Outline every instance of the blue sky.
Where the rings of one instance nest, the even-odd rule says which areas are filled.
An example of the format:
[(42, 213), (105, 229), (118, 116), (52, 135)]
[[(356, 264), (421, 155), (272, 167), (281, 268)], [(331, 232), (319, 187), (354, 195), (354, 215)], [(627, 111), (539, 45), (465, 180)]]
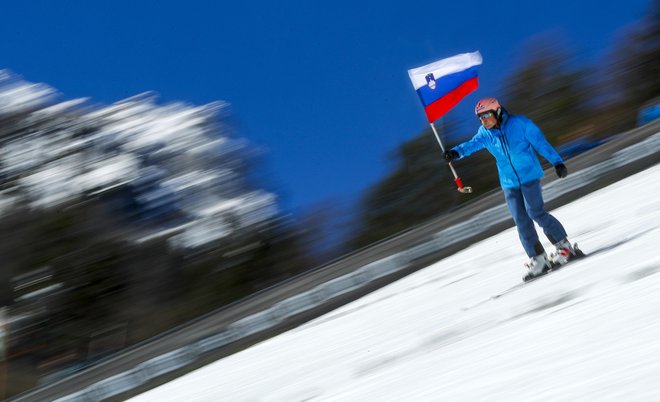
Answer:
[(451, 119), (464, 121), (468, 136), (479, 124), (469, 111), (479, 97), (498, 96), (502, 80), (524, 57), (522, 44), (535, 35), (552, 32), (584, 62), (598, 63), (623, 28), (644, 16), (650, 0), (608, 1), (499, 1), (495, 2), (345, 1), (324, 2), (300, 1), (263, 1), (241, 2), (201, 1), (25, 1), (4, 3), (0, 28), (0, 68), (7, 68), (33, 82), (44, 82), (58, 89), (66, 99), (86, 96), (99, 103), (111, 103), (149, 90), (158, 93), (162, 102), (180, 100), (199, 105), (221, 99), (230, 102), (238, 134), (265, 151), (264, 178), (278, 190), (285, 210), (305, 208), (320, 202), (350, 204), (393, 168), (387, 156), (401, 143), (415, 136), (428, 127), (421, 107), (407, 75), (407, 70), (455, 54), (479, 50), (485, 59), (480, 71), (480, 88), (449, 114)]

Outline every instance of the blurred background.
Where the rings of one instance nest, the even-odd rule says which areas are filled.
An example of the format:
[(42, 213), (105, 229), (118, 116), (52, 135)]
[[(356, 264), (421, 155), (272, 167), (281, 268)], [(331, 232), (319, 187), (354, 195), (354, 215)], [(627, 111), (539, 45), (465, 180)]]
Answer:
[[(406, 118), (416, 126), (397, 125), (385, 144), (389, 149), (361, 147), (352, 155), (322, 153), (333, 164), (320, 173), (298, 160), (297, 173), (311, 177), (298, 181), (272, 160), (302, 154), (313, 160), (329, 135), (310, 126), (304, 135), (321, 137), (307, 147), (285, 140), (271, 145), (249, 125), (246, 111), (218, 89), (216, 101), (200, 102), (198, 98), (171, 99), (171, 95), (140, 91), (112, 103), (92, 91), (77, 99), (78, 86), (71, 92), (39, 79), (36, 66), (21, 72), (22, 61), (0, 72), (0, 399), (69, 375), (104, 358), (211, 311), (420, 224), (499, 188), (493, 160), (486, 152), (456, 164), (463, 181), (477, 191), (469, 198), (457, 192), (431, 131), (424, 129), (422, 110), (407, 79), (405, 70), (452, 54), (451, 46), (437, 46), (420, 59), (390, 66), (401, 73), (396, 80), (404, 100), (385, 99), (381, 113), (405, 103)], [(495, 94), (510, 112), (532, 117), (566, 159), (604, 143), (617, 134), (660, 117), (660, 1), (642, 2), (644, 12), (612, 34), (598, 58), (587, 58), (571, 46), (575, 39), (559, 27), (523, 35), (514, 52), (502, 43), (483, 42), (485, 93), (481, 88), (443, 121), (442, 134), (451, 146), (472, 136), (478, 125), (470, 109), (477, 98)], [(341, 182), (359, 176), (364, 166), (354, 160), (370, 153), (382, 161), (378, 169), (351, 187), (336, 187), (324, 174)], [(254, 124), (274, 138), (288, 129), (284, 121), (274, 130), (269, 117)], [(309, 114), (309, 103), (294, 91), (289, 96), (301, 104), (289, 111), (293, 116)], [(338, 125), (351, 125), (356, 116), (341, 109), (331, 117)], [(489, 71), (489, 53), (501, 53), (493, 64), (507, 66), (506, 70)], [(366, 127), (380, 116), (365, 116), (358, 127)], [(321, 80), (339, 86), (343, 81), (328, 75)], [(249, 94), (263, 104), (269, 92)], [(310, 194), (293, 200), (291, 188)], [(369, 70), (370, 59), (354, 62)], [(314, 86), (314, 74), (305, 78), (306, 86)], [(324, 119), (322, 124), (332, 131), (334, 122)], [(110, 86), (122, 86), (122, 79), (115, 77)], [(317, 180), (325, 193), (308, 183)], [(346, 98), (358, 88), (344, 88)], [(607, 3), (598, 3), (596, 11), (607, 7)], [(377, 136), (389, 135), (377, 129)]]

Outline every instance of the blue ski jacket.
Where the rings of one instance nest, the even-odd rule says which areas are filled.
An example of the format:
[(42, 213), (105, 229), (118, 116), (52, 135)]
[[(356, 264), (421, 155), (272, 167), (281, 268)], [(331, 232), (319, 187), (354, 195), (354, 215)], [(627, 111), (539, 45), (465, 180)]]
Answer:
[(501, 187), (506, 189), (517, 188), (524, 184), (541, 179), (544, 173), (535, 151), (541, 155), (552, 164), (556, 165), (563, 162), (562, 158), (549, 143), (539, 128), (527, 117), (520, 115), (510, 115), (502, 109), (502, 121), (499, 128), (487, 129), (482, 125), (472, 139), (453, 148), (459, 155), (459, 159), (485, 148), (495, 157), (498, 170)]

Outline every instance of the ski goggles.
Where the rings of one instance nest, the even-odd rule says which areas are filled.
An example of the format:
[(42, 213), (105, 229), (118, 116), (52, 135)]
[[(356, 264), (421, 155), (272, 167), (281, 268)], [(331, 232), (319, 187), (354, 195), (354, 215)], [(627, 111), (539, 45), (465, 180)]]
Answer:
[(493, 116), (495, 114), (491, 111), (477, 115), (480, 120), (484, 120)]

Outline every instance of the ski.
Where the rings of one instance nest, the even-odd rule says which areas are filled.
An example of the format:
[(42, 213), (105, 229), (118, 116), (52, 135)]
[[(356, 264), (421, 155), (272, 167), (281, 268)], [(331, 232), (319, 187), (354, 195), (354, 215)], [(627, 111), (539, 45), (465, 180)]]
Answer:
[(521, 288), (528, 284), (540, 279), (567, 266), (572, 262), (586, 257), (587, 256), (582, 250), (578, 248), (577, 244), (572, 245), (576, 254), (565, 264), (553, 264), (550, 269), (541, 274), (518, 283), (497, 294), (493, 295), (470, 306), (461, 308), (463, 311), (470, 310), (489, 301), (497, 299), (503, 296)]
[(580, 250), (576, 242), (573, 246), (575, 253), (569, 260), (566, 264), (560, 264), (552, 263), (552, 266), (550, 268), (539, 275), (529, 278), (523, 278), (523, 282), (518, 283), (511, 287), (498, 294), (492, 296), (491, 299), (496, 299), (500, 297), (524, 286), (525, 285), (535, 281), (542, 278), (567, 266), (572, 262), (586, 257), (587, 256), (581, 249)]

